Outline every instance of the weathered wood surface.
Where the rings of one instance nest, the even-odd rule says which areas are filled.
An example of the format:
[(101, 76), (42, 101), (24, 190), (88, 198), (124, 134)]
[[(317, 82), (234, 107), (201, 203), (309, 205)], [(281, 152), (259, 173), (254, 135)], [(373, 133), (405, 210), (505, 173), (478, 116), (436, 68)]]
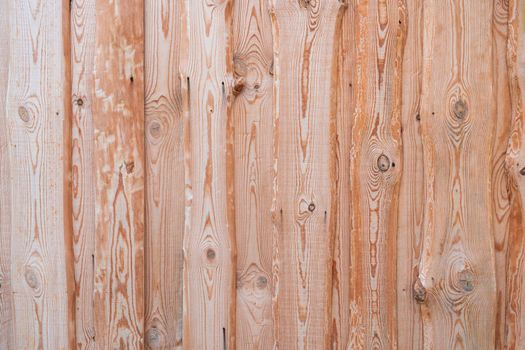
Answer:
[(95, 349), (93, 290), (95, 241), (95, 192), (93, 148), (93, 119), (91, 107), (94, 88), (93, 83), (93, 66), (95, 50), (95, 0), (74, 0), (71, 4), (71, 51), (72, 89), (70, 101), (73, 110), (71, 131), (72, 137), (71, 149), (72, 155), (72, 213), (75, 271), (76, 334), (77, 349)]
[(349, 348), (363, 348), (388, 349), (397, 347), (396, 276), (396, 247), (399, 181), (402, 167), (401, 130), (401, 100), (402, 64), (407, 24), (406, 4), (402, 0), (378, 1), (357, 0), (354, 20), (356, 24), (357, 58), (356, 77), (354, 83), (356, 105), (353, 119), (351, 161), (352, 225), (351, 256), (351, 333), (349, 341)]
[(184, 4), (183, 28), (184, 36), (181, 51), (184, 55), (181, 66), (181, 76), (183, 89), (185, 184), (185, 211), (183, 293), (183, 347), (189, 349), (218, 349), (235, 347), (236, 277), (235, 211), (233, 189), (234, 172), (232, 100), (234, 91), (232, 86), (233, 68), (231, 35), (232, 15), (232, 0), (209, 3), (205, 0), (186, 0)]
[(272, 249), (272, 224), (270, 211), (272, 202), (272, 171), (273, 159), (272, 146), (273, 124), (272, 116), (273, 60), (272, 30), (267, 1), (251, 0), (235, 0), (233, 7), (233, 62), (235, 83), (234, 88), (235, 100), (233, 104), (233, 112), (235, 164), (235, 180), (234, 178), (237, 258), (237, 281), (236, 336), (238, 349), (273, 349), (273, 331), (271, 285)]
[[(492, 40), (485, 40), (492, 35), (493, 1), (464, 2), (428, 0), (424, 2), (423, 73), (421, 112), (425, 183), (425, 210), (423, 228), (423, 242), (418, 280), (414, 291), (422, 303), (425, 348), (494, 349), (497, 311), (492, 193), (493, 148), (496, 126), (496, 116), (493, 65), (494, 50)], [(478, 69), (470, 69), (474, 63)]]
[(101, 348), (115, 348), (138, 349), (143, 348), (144, 302), (144, 106), (143, 40), (143, 0), (117, 0), (110, 2), (97, 1), (96, 6), (95, 57), (94, 62), (94, 92), (92, 106), (94, 129), (94, 151), (96, 199), (96, 234), (94, 282), (94, 292), (96, 344)]
[(146, 173), (146, 225), (145, 248), (145, 346), (151, 349), (182, 349), (182, 243), (184, 227), (184, 201), (183, 132), (181, 89), (179, 70), (181, 50), (181, 30), (182, 2), (167, 0), (145, 0), (145, 108)]
[(270, 7), (274, 37), (274, 178), (273, 218), (274, 222), (273, 255), (273, 303), (275, 347), (281, 349), (316, 349), (329, 348), (331, 341), (331, 315), (333, 250), (337, 213), (336, 180), (336, 93), (338, 73), (337, 60), (340, 21), (344, 8), (342, 3), (336, 0), (324, 1), (285, 1), (273, 0)]

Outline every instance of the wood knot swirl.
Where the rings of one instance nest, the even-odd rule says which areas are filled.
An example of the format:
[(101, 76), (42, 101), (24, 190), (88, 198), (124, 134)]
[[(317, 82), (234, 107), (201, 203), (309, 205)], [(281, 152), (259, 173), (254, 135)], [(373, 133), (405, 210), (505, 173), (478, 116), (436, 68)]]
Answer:
[(23, 122), (27, 123), (30, 121), (31, 117), (29, 112), (27, 108), (23, 106), (20, 106), (18, 109), (18, 114), (20, 118)]
[(154, 327), (151, 327), (146, 333), (146, 342), (149, 347), (154, 348), (159, 348), (161, 345), (162, 339), (162, 335), (158, 328)]
[(461, 288), (462, 288), (464, 292), (469, 292), (473, 291), (474, 287), (473, 280), (474, 282), (474, 274), (469, 270), (464, 270), (459, 272), (459, 284)]
[(378, 168), (381, 172), (385, 172), (389, 170), (390, 166), (391, 166), (389, 158), (385, 155), (383, 154), (379, 156), (379, 157), (377, 160), (377, 164)]
[(161, 124), (157, 121), (155, 120), (151, 122), (149, 129), (150, 134), (153, 138), (158, 139), (161, 135)]
[(427, 293), (426, 289), (423, 285), (419, 278), (418, 278), (415, 283), (413, 289), (413, 296), (417, 303), (423, 303), (425, 302), (427, 297)]
[(24, 276), (25, 280), (28, 286), (37, 293), (39, 292), (42, 286), (42, 279), (40, 275), (37, 270), (32, 267), (28, 267), (25, 269)]
[(206, 251), (206, 256), (208, 260), (208, 261), (212, 262), (214, 261), (216, 257), (216, 253), (215, 250), (211, 248)]
[(260, 276), (257, 278), (256, 285), (258, 289), (265, 289), (267, 287), (268, 281), (266, 277), (267, 276)]
[(460, 99), (454, 103), (453, 110), (454, 115), (457, 119), (461, 119), (460, 120), (465, 118), (468, 111), (468, 109), (465, 101), (464, 101)]

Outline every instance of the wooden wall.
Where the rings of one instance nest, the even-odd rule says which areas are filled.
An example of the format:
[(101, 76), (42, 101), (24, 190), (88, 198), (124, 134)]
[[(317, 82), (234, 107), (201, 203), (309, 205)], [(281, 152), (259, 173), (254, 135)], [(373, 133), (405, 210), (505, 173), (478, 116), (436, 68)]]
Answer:
[(0, 350), (37, 349), (525, 349), (525, 209), (525, 0), (0, 0)]

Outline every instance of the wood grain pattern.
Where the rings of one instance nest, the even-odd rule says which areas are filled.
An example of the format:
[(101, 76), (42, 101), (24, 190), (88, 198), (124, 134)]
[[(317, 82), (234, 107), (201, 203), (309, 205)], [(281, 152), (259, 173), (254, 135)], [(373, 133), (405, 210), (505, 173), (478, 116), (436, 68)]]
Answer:
[(272, 167), (273, 163), (272, 142), (273, 129), (272, 112), (273, 60), (272, 30), (267, 1), (253, 0), (235, 0), (233, 10), (233, 36), (234, 92), (236, 98), (233, 104), (233, 112), (235, 135), (234, 141), (235, 161), (235, 183), (237, 263), (237, 329), (236, 336), (238, 349), (273, 349), (273, 330), (271, 289), (272, 243), (271, 237), (272, 231), (271, 211), (272, 197)]
[(181, 87), (179, 72), (181, 49), (181, 22), (182, 10), (181, 1), (159, 0), (145, 0), (145, 95), (146, 187), (145, 290), (145, 304), (146, 318), (145, 323), (146, 347), (150, 349), (182, 349), (182, 249), (184, 226), (184, 177), (182, 136), (183, 130)]
[(352, 314), (349, 347), (353, 349), (362, 348), (387, 349), (397, 348), (396, 291), (391, 288), (396, 285), (396, 251), (398, 190), (402, 165), (401, 138), (401, 92), (403, 52), (407, 28), (406, 7), (404, 1), (392, 0), (359, 0), (355, 2), (356, 9), (357, 72), (354, 84), (356, 103), (352, 133), (351, 168), (352, 218), (351, 265), (351, 308)]
[(9, 39), (7, 47), (8, 65), (8, 83), (5, 97), (1, 122), (3, 133), (7, 138), (2, 144), (2, 154), (7, 156), (6, 179), (2, 181), (2, 198), (10, 203), (3, 209), (8, 217), (5, 224), (10, 235), (10, 282), (5, 285), (11, 288), (14, 313), (10, 346), (17, 349), (62, 349), (74, 347), (74, 285), (72, 249), (72, 235), (69, 184), (70, 110), (69, 41), (69, 13), (66, 1), (59, 0), (39, 1), (3, 1), (0, 10), (9, 17), (9, 25), (6, 33)]
[(95, 240), (95, 192), (93, 148), (93, 118), (91, 109), (92, 103), (93, 79), (93, 63), (95, 51), (95, 0), (74, 0), (71, 4), (71, 38), (72, 90), (71, 104), (73, 109), (71, 150), (72, 154), (72, 211), (75, 269), (76, 336), (77, 349), (95, 349), (94, 309), (93, 302), (93, 291)]
[(413, 287), (417, 279), (419, 262), (422, 242), (421, 235), (423, 216), (423, 161), (420, 124), (420, 113), (422, 74), (422, 20), (423, 0), (407, 1), (407, 35), (403, 58), (402, 120), (403, 166), (400, 182), (397, 245), (397, 313), (398, 345), (400, 349), (423, 349), (423, 332), (420, 308), (413, 291)]
[(185, 227), (184, 236), (183, 345), (185, 349), (235, 349), (236, 279), (235, 209), (233, 189), (234, 171), (232, 103), (233, 95), (232, 77), (233, 65), (231, 41), (232, 1), (186, 0), (184, 4), (183, 41), (181, 50), (184, 54), (182, 62), (184, 130), (185, 184)]
[(99, 1), (96, 5), (96, 24), (95, 43), (93, 112), (94, 132), (94, 151), (96, 182), (96, 209), (95, 286), (94, 294), (96, 342), (99, 348), (115, 348), (138, 349), (143, 348), (144, 298), (144, 126), (143, 43), (143, 0), (115, 0), (110, 2)]
[(328, 349), (331, 345), (332, 258), (337, 212), (337, 178), (335, 149), (337, 101), (335, 90), (338, 84), (337, 54), (338, 50), (338, 30), (344, 7), (338, 0), (312, 1), (273, 0), (270, 6), (274, 39), (275, 78), (274, 83), (274, 196), (272, 208), (274, 218), (273, 259), (273, 305), (275, 348), (284, 349)]
[[(443, 1), (429, 0), (424, 2), (423, 78), (421, 112), (425, 182), (425, 206), (422, 255), (416, 292), (421, 293), (425, 348), (447, 348), (492, 349), (495, 343), (497, 301), (496, 289), (492, 189), (493, 148), (496, 126), (496, 110), (494, 102), (493, 42), (485, 39), (492, 36), (493, 1)], [(470, 69), (475, 61), (476, 69)]]

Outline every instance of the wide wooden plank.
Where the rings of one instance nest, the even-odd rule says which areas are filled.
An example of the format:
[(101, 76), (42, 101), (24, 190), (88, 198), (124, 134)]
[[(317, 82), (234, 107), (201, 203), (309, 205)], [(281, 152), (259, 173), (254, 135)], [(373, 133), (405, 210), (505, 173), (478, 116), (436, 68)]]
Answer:
[(275, 72), (274, 91), (274, 168), (274, 201), (272, 210), (274, 218), (273, 257), (273, 304), (275, 347), (282, 349), (327, 349), (331, 347), (332, 260), (337, 213), (336, 133), (337, 96), (335, 90), (338, 83), (337, 55), (338, 51), (338, 31), (344, 7), (338, 0), (318, 1), (272, 0), (270, 7), (274, 36), (274, 68)]
[(272, 30), (267, 1), (253, 0), (236, 0), (233, 6), (233, 56), (236, 99), (233, 104), (235, 165), (235, 183), (237, 263), (237, 299), (236, 336), (238, 349), (273, 349), (273, 335), (271, 285), (272, 248), (272, 224), (270, 211), (272, 202), (272, 170), (273, 160), (272, 143), (273, 127), (272, 114), (273, 58)]
[(486, 39), (492, 36), (493, 1), (486, 0), (473, 2), (424, 0), (423, 75), (421, 114), (425, 183), (425, 198), (422, 251), (416, 294), (420, 295), (424, 327), (424, 347), (429, 348), (493, 349), (495, 345), (496, 313), (497, 309), (492, 195), (493, 146), (496, 128), (496, 110), (494, 102), (493, 42)]
[(233, 96), (232, 76), (233, 64), (231, 44), (232, 0), (212, 2), (205, 0), (186, 0), (184, 4), (182, 57), (181, 72), (183, 87), (185, 180), (185, 210), (183, 294), (183, 345), (185, 349), (223, 349), (235, 347), (235, 317), (236, 291), (235, 287), (236, 255), (233, 183), (234, 179), (233, 126), (231, 107)]
[(423, 332), (420, 307), (414, 294), (413, 287), (417, 279), (421, 247), (421, 232), (423, 216), (423, 172), (422, 147), (420, 129), (420, 107), (422, 76), (422, 19), (423, 1), (419, 0), (407, 1), (407, 35), (403, 58), (402, 74), (402, 116), (403, 168), (400, 182), (398, 223), (397, 260), (397, 311), (398, 345), (399, 349), (408, 349), (420, 350), (423, 345)]
[(96, 19), (94, 77), (94, 92), (92, 106), (95, 140), (94, 145), (96, 201), (96, 236), (94, 284), (95, 326), (97, 347), (139, 349), (143, 347), (144, 297), (144, 147), (143, 8), (143, 0), (115, 0), (110, 2), (100, 1), (96, 2)]
[(95, 0), (74, 0), (71, 4), (71, 39), (72, 91), (71, 101), (73, 110), (72, 129), (72, 214), (74, 243), (75, 277), (76, 329), (76, 343), (78, 349), (95, 349), (95, 339), (93, 299), (93, 289), (95, 241), (95, 192), (93, 148), (93, 118), (92, 114), (93, 68), (95, 49)]
[(146, 346), (151, 349), (182, 349), (182, 245), (184, 226), (184, 170), (183, 163), (181, 86), (179, 76), (179, 58), (181, 54), (181, 30), (182, 2), (169, 0), (145, 0), (145, 82), (146, 197), (145, 278), (145, 306), (146, 318), (145, 322)]
[(406, 7), (403, 0), (357, 0), (355, 13), (357, 52), (356, 76), (354, 82), (356, 104), (352, 134), (351, 167), (352, 219), (351, 264), (351, 332), (348, 346), (353, 349), (361, 348), (388, 349), (397, 348), (396, 275), (396, 266), (398, 195), (403, 156), (401, 146), (401, 93), (403, 52), (407, 28)]
[(9, 25), (2, 28), (2, 35), (8, 35), (8, 44), (1, 47), (2, 57), (8, 56), (8, 62), (2, 62), (3, 79), (7, 63), (8, 75), (7, 88), (2, 99), (1, 130), (7, 139), (2, 142), (2, 166), (8, 164), (2, 175), (2, 221), (2, 236), (7, 232), (11, 235), (9, 244), (3, 251), (10, 249), (10, 279), (5, 286), (11, 289), (14, 314), (8, 341), (12, 349), (57, 349), (74, 348), (74, 285), (72, 247), (72, 234), (69, 185), (70, 153), (70, 123), (71, 117), (69, 63), (69, 3), (63, 0), (35, 1), (10, 1), (2, 1), (0, 12), (9, 18)]

